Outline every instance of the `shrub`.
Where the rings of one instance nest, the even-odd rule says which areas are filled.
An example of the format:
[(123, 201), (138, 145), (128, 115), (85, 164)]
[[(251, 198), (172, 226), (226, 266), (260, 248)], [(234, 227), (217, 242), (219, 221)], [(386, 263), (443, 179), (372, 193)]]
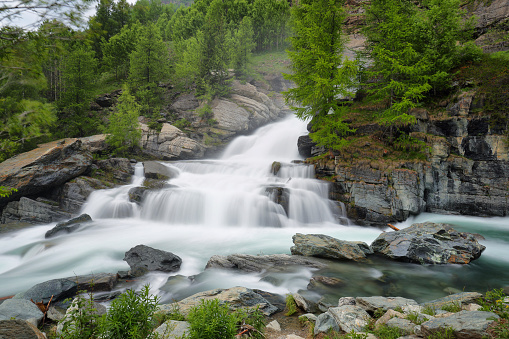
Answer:
[(84, 339), (95, 338), (99, 332), (99, 326), (101, 318), (97, 313), (97, 309), (95, 308), (93, 299), (91, 294), (87, 299), (82, 293), (74, 299), (70, 308), (63, 319), (59, 322), (62, 324), (62, 329), (58, 338), (65, 339)]
[(111, 306), (107, 314), (103, 317), (102, 324), (102, 338), (122, 339), (127, 338), (132, 339), (143, 338), (147, 338), (153, 329), (152, 317), (158, 305), (158, 297), (149, 295), (149, 286), (145, 285), (139, 294), (132, 290), (128, 290), (112, 301)]
[(284, 315), (289, 316), (290, 316), (296, 313), (298, 309), (295, 300), (291, 294), (287, 294), (286, 299), (286, 305), (287, 313)]
[(230, 313), (227, 304), (221, 304), (217, 298), (212, 300), (202, 300), (200, 305), (190, 311), (188, 318), (190, 324), (189, 335), (191, 339), (223, 339), (234, 338), (236, 334), (236, 326), (237, 320), (236, 316)]

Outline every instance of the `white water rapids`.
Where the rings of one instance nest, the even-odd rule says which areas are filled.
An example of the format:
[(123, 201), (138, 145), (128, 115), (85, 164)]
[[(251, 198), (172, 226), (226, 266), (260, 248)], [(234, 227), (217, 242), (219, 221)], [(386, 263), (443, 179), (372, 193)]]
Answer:
[[(380, 233), (378, 229), (340, 224), (341, 208), (328, 200), (328, 183), (315, 180), (312, 166), (291, 162), (300, 159), (296, 145), (298, 136), (306, 133), (306, 124), (292, 117), (283, 120), (258, 129), (253, 135), (238, 137), (228, 147), (221, 158), (216, 160), (170, 162), (164, 163), (175, 175), (165, 189), (149, 192), (141, 207), (128, 201), (128, 190), (143, 183), (143, 167), (138, 163), (132, 185), (96, 191), (89, 198), (82, 212), (90, 214), (94, 221), (73, 233), (45, 240), (44, 235), (55, 223), (27, 228), (14, 232), (0, 235), (0, 297), (17, 293), (45, 280), (104, 272), (114, 272), (130, 269), (122, 259), (126, 251), (138, 244), (142, 244), (174, 253), (183, 259), (181, 271), (172, 274), (150, 273), (137, 284), (150, 283), (153, 293), (158, 293), (166, 300), (183, 297), (202, 290), (243, 286), (284, 294), (306, 288), (312, 273), (307, 269), (267, 277), (262, 275), (208, 270), (201, 274), (210, 256), (238, 253), (257, 255), (261, 254), (290, 253), (294, 233), (316, 233), (325, 234), (344, 240), (372, 242)], [(457, 225), (460, 229), (483, 234), (487, 239), (484, 243), (488, 248), (480, 259), (469, 265), (424, 266), (374, 259), (364, 264), (335, 262), (329, 270), (319, 273), (341, 278), (346, 284), (341, 288), (324, 292), (335, 296), (380, 295), (396, 295), (416, 298), (420, 300), (443, 296), (447, 288), (479, 290), (509, 285), (509, 258), (506, 253), (509, 237), (508, 218), (489, 219), (428, 215), (421, 215), (416, 220), (446, 221)], [(288, 216), (282, 206), (274, 202), (266, 187), (283, 187), (289, 192)], [(187, 276), (200, 274), (192, 285), (188, 282), (163, 287), (168, 277), (177, 274)], [(271, 174), (271, 165), (275, 160), (283, 164), (277, 176)]]

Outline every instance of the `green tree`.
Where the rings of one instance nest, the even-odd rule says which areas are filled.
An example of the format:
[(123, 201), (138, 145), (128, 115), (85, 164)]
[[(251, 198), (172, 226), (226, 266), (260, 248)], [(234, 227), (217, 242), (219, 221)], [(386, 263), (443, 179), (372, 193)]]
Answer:
[(246, 16), (242, 20), (237, 30), (234, 31), (230, 38), (229, 49), (230, 53), (231, 65), (235, 70), (237, 75), (241, 75), (245, 74), (246, 68), (250, 58), (255, 45), (253, 40), (254, 36), (254, 32), (252, 24), (252, 19)]
[(157, 27), (154, 23), (150, 23), (142, 30), (134, 51), (130, 54), (130, 69), (129, 80), (134, 88), (138, 88), (165, 80), (168, 76), (169, 72), (169, 51), (162, 39), (159, 31)]
[(141, 107), (135, 100), (134, 96), (131, 95), (127, 87), (124, 87), (122, 94), (119, 98), (113, 113), (109, 116), (109, 124), (107, 130), (109, 134), (106, 140), (108, 144), (115, 148), (117, 153), (124, 154), (128, 151), (130, 151), (138, 145), (141, 137), (141, 133), (138, 121), (141, 109)]
[(86, 114), (92, 97), (95, 84), (97, 62), (94, 56), (94, 53), (89, 46), (82, 44), (77, 44), (69, 53), (64, 62), (63, 74), (64, 84), (64, 93), (62, 99), (59, 103), (61, 110), (59, 120), (59, 135), (63, 137), (68, 137), (72, 136), (76, 137), (85, 135), (96, 132), (98, 122)]
[(469, 29), (473, 25), (471, 21), (463, 21), (459, 0), (424, 0), (417, 2), (402, 0), (373, 0), (366, 13), (366, 25), (364, 32), (367, 38), (367, 51), (374, 65), (367, 73), (375, 82), (370, 87), (370, 92), (373, 96), (386, 103), (388, 107), (382, 114), (382, 123), (389, 125), (404, 125), (414, 122), (415, 118), (408, 114), (409, 110), (419, 105), (432, 89), (439, 90), (447, 88), (451, 81), (451, 70), (461, 62), (464, 49), (458, 42), (464, 42)]
[(119, 33), (111, 37), (108, 42), (103, 41), (102, 49), (103, 51), (103, 62), (104, 66), (115, 71), (115, 76), (117, 80), (127, 78), (130, 67), (130, 54), (134, 51), (138, 41), (141, 28), (141, 24), (137, 23), (130, 26), (124, 26)]
[[(302, 119), (310, 119), (315, 133), (311, 133), (312, 138), (330, 148), (340, 148), (344, 143), (343, 137), (352, 130), (344, 120), (346, 111), (339, 100), (351, 94), (349, 89), (353, 88), (356, 69), (356, 63), (347, 59), (343, 55), (345, 40), (342, 30), (345, 14), (342, 0), (306, 0), (292, 8), (292, 27), (294, 31), (294, 35), (290, 40), (292, 48), (288, 53), (291, 60), (291, 74), (283, 74), (286, 78), (294, 82), (297, 86), (284, 93), (286, 100), (292, 104), (297, 116)], [(333, 132), (338, 136), (333, 143), (320, 137), (320, 130), (333, 124), (334, 128)]]

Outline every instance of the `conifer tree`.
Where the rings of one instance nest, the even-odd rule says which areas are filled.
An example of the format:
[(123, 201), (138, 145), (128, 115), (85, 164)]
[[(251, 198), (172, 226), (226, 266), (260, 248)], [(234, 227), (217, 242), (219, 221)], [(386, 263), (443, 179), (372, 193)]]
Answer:
[(132, 151), (138, 144), (141, 137), (141, 133), (138, 121), (140, 114), (141, 107), (135, 100), (134, 96), (131, 95), (127, 87), (124, 86), (122, 94), (119, 98), (113, 113), (109, 116), (109, 124), (107, 130), (109, 134), (106, 140), (108, 144), (109, 144), (115, 148), (117, 153), (124, 154), (128, 151)]
[[(286, 100), (292, 104), (297, 116), (304, 120), (311, 119), (314, 131), (311, 135), (318, 143), (331, 148), (340, 148), (344, 143), (343, 137), (352, 130), (344, 120), (345, 111), (341, 104), (340, 99), (349, 95), (352, 87), (356, 69), (355, 62), (348, 60), (343, 54), (345, 42), (345, 38), (342, 32), (342, 28), (345, 17), (342, 0), (304, 0), (299, 5), (292, 8), (292, 27), (294, 31), (294, 36), (290, 38), (292, 49), (288, 51), (291, 62), (292, 73), (284, 74), (286, 78), (293, 81), (297, 86), (284, 93)], [(319, 133), (325, 127), (329, 128), (329, 133)], [(332, 133), (333, 138), (320, 137)], [(334, 127), (330, 131), (330, 126)]]

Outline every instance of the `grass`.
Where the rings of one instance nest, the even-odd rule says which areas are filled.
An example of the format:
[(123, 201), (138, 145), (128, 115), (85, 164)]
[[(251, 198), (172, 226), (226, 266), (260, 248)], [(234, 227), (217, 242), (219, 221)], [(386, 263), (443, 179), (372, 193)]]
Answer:
[(248, 67), (248, 71), (251, 73), (264, 74), (273, 74), (288, 73), (290, 70), (289, 66), (290, 62), (286, 51), (276, 51), (274, 52), (268, 52), (253, 54), (251, 59), (251, 63)]
[(285, 313), (286, 316), (290, 316), (297, 313), (298, 312), (298, 308), (294, 298), (291, 294), (287, 294), (286, 297), (286, 307), (287, 313)]

